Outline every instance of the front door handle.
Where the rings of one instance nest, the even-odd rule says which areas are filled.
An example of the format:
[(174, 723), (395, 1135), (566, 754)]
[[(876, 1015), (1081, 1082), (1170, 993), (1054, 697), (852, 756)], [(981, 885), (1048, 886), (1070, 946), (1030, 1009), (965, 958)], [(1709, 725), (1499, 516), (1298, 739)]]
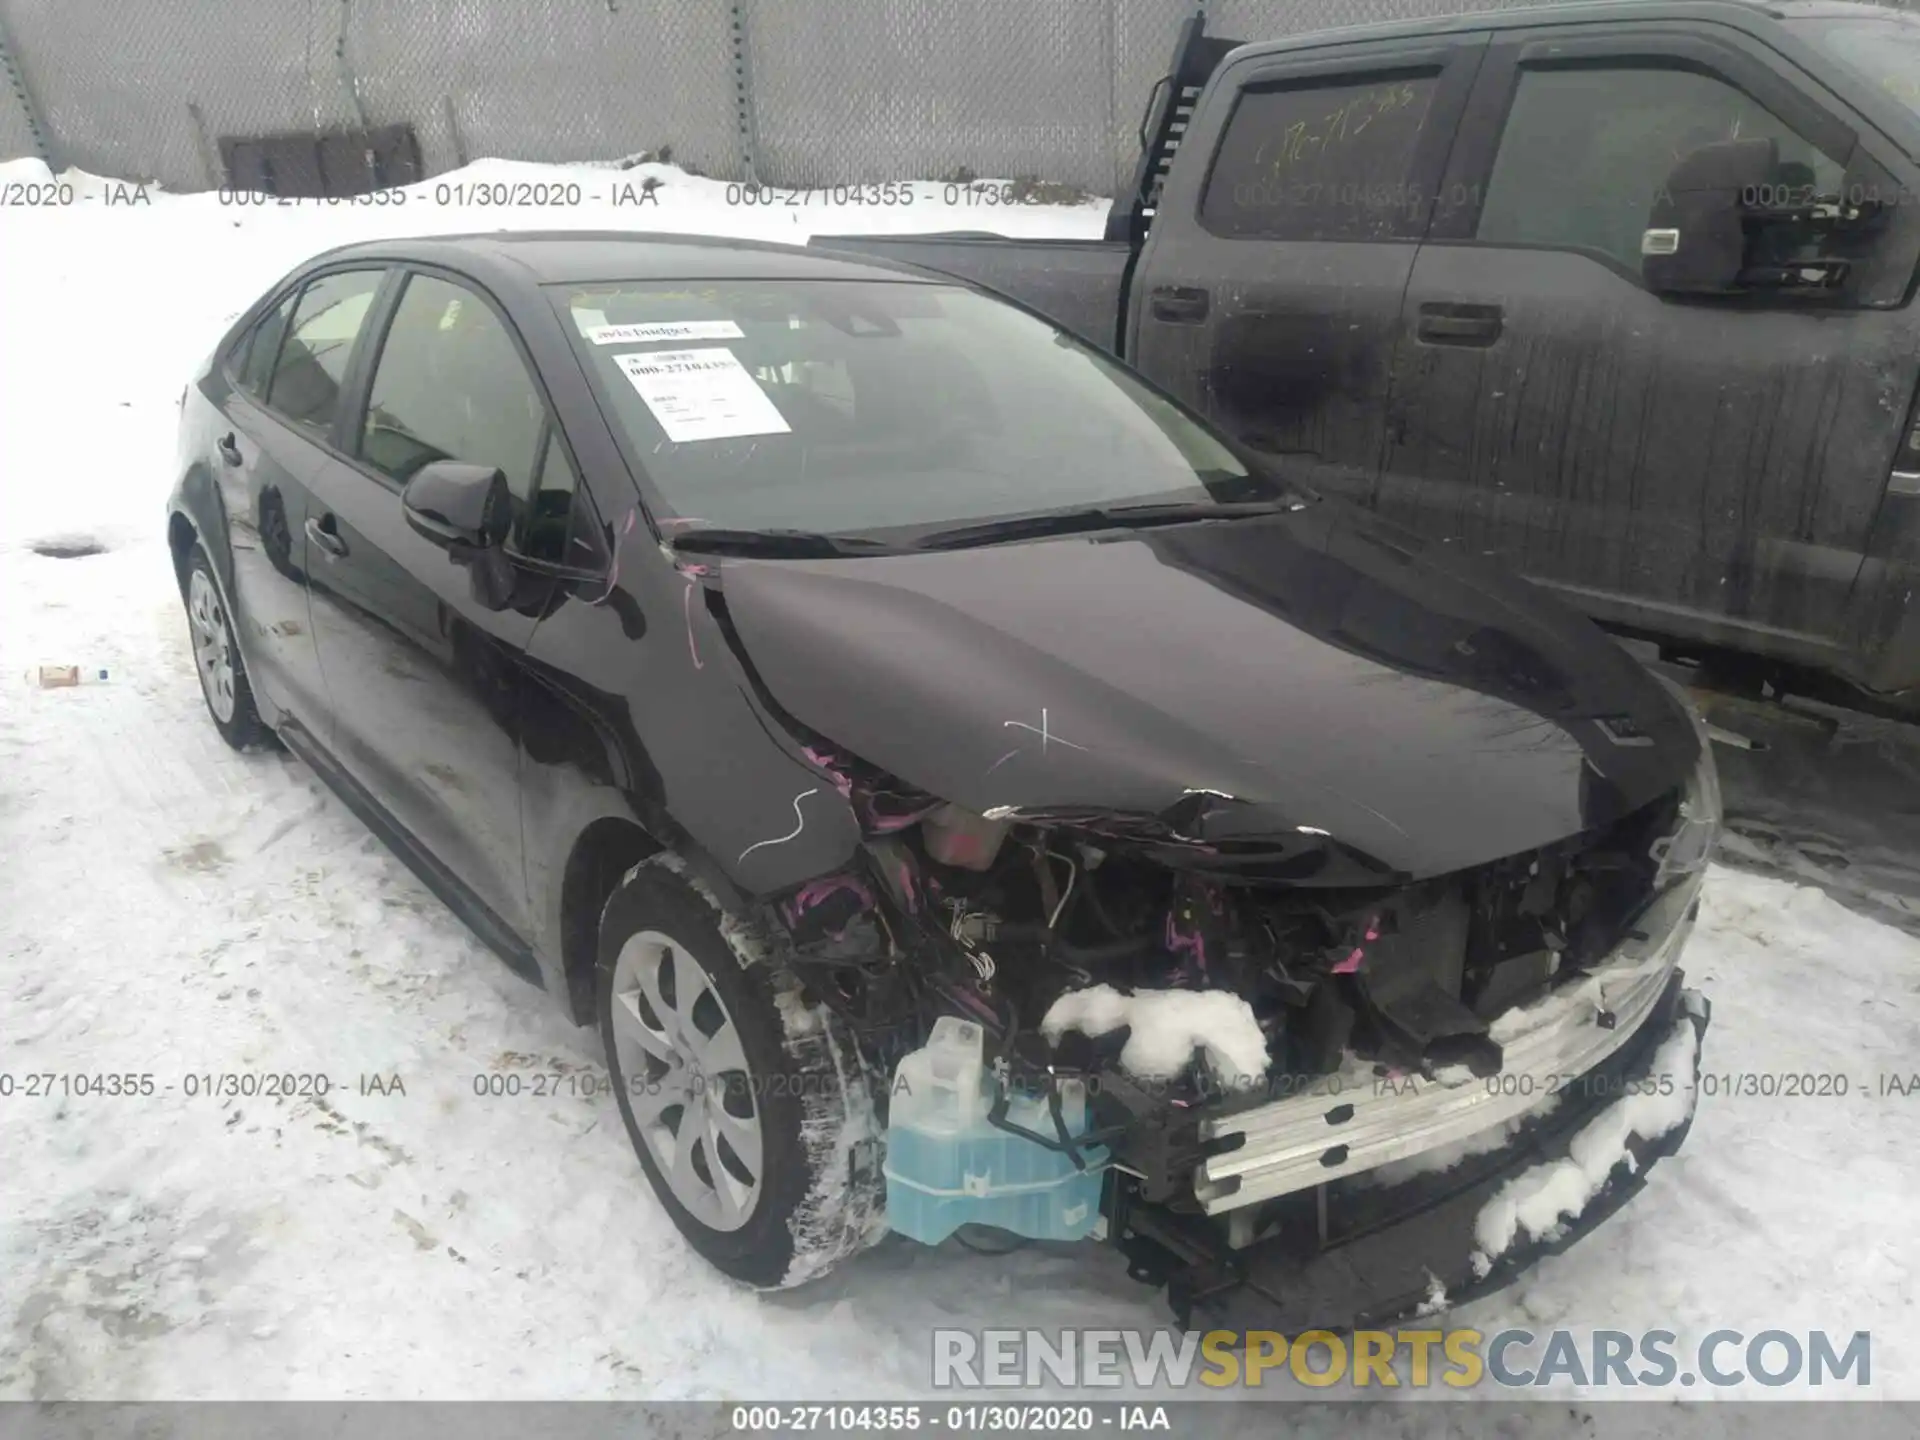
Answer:
[(346, 557), (349, 547), (334, 527), (334, 517), (330, 513), (321, 517), (311, 517), (305, 522), (304, 530), (310, 541), (336, 557)]
[(225, 463), (232, 466), (240, 466), (244, 461), (235, 433), (230, 431), (217, 441), (217, 447)]
[(1497, 341), (1503, 332), (1503, 310), (1496, 305), (1447, 302), (1425, 302), (1418, 309), (1417, 338), (1427, 343), (1486, 347)]
[(1210, 294), (1205, 288), (1178, 286), (1158, 286), (1149, 291), (1149, 307), (1152, 318), (1170, 323), (1197, 323), (1206, 319), (1210, 306)]

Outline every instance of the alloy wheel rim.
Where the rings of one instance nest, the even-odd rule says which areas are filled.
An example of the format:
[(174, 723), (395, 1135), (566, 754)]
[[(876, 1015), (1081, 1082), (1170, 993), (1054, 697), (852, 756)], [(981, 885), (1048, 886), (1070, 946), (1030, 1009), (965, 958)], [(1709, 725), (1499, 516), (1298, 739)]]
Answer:
[(684, 945), (662, 932), (647, 930), (628, 938), (616, 959), (612, 990), (613, 1025), (620, 1080), (643, 1144), (676, 1200), (700, 1223), (720, 1232), (738, 1230), (752, 1217), (763, 1186), (764, 1147), (758, 1092), (735, 1023), (705, 970)]
[(235, 710), (235, 678), (232, 642), (224, 611), (218, 596), (204, 571), (196, 569), (191, 577), (188, 606), (195, 660), (204, 695), (214, 715), (223, 723), (231, 720)]

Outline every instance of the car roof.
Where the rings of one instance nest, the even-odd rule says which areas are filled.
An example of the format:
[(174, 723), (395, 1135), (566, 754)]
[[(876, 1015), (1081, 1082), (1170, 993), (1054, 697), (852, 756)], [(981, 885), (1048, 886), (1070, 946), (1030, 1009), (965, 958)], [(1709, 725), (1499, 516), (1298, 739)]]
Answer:
[(323, 258), (329, 263), (358, 259), (442, 265), (489, 281), (538, 285), (629, 281), (750, 279), (835, 281), (868, 280), (955, 285), (954, 278), (883, 259), (830, 254), (795, 246), (723, 237), (629, 231), (557, 231), (481, 232), (363, 242), (331, 250)]

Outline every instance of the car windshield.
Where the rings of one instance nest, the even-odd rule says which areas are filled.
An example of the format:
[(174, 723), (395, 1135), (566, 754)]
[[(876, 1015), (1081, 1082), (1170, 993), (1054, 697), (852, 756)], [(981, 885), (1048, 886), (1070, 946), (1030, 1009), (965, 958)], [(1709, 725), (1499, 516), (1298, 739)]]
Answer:
[(1788, 20), (1790, 27), (1837, 61), (1853, 70), (1864, 82), (1890, 96), (1920, 116), (1920, 16), (1890, 13), (1876, 16), (1806, 17)]
[(1244, 467), (1214, 434), (1110, 358), (1021, 310), (956, 285), (831, 281), (652, 283), (554, 287), (571, 333), (636, 462), (674, 515), (691, 525), (846, 534), (935, 528), (1069, 507), (1279, 499), (1288, 492)]

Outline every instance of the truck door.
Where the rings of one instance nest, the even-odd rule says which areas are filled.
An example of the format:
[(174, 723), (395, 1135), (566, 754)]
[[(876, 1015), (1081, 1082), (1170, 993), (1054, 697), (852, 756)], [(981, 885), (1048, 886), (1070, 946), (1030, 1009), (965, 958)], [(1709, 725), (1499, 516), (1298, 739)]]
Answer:
[(1311, 485), (1365, 500), (1372, 492), (1385, 440), (1384, 420), (1401, 304), (1454, 133), (1488, 35), (1462, 34), (1334, 45), (1230, 60), (1203, 95), (1168, 179), (1131, 287), (1129, 355), (1138, 366), (1258, 452), (1283, 458), (1284, 469)]
[[(1898, 205), (1902, 162), (1831, 94), (1769, 47), (1729, 26), (1625, 21), (1500, 31), (1485, 57), (1429, 233), (1411, 269), (1378, 505), (1384, 513), (1477, 553), (1495, 554), (1605, 620), (1828, 666), (1847, 639), (1849, 599), (1900, 442), (1920, 355), (1905, 296), (1915, 265), (1914, 207)], [(1769, 140), (1773, 162), (1746, 202), (1795, 204), (1814, 196), (1890, 201), (1879, 228), (1823, 236), (1814, 250), (1853, 257), (1838, 285), (1754, 285), (1737, 294), (1676, 293), (1642, 254), (1660, 243), (1654, 211), (1676, 166), (1708, 145)]]

